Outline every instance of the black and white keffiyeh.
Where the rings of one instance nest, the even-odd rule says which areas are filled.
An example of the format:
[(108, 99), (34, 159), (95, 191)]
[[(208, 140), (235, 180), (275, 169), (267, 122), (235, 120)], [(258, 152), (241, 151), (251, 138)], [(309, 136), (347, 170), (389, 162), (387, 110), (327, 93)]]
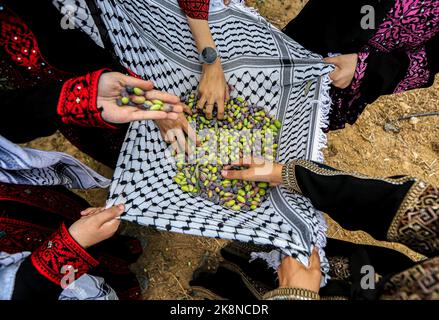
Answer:
[(43, 151), (29, 148), (23, 148), (0, 136), (0, 182), (11, 184), (32, 185), (50, 186), (57, 185), (63, 185), (68, 188), (84, 189), (97, 188), (105, 188), (109, 186), (110, 181), (76, 159), (71, 156), (64, 153)]
[[(291, 193), (282, 187), (272, 189), (268, 198), (259, 209), (249, 212), (235, 212), (182, 192), (172, 179), (175, 174), (175, 166), (165, 157), (167, 147), (161, 137), (158, 129), (152, 120), (132, 123), (126, 137), (113, 179), (108, 204), (126, 203), (126, 213), (124, 219), (163, 230), (201, 236), (222, 238), (275, 246), (283, 254), (292, 255), (306, 265), (314, 245), (321, 249), (322, 271), (326, 274), (329, 267), (324, 253), (326, 225), (321, 213), (316, 210), (306, 198)], [(233, 89), (231, 96), (244, 96), (252, 105), (263, 106), (283, 123), (280, 135), (278, 161), (285, 163), (290, 160), (302, 158), (323, 161), (320, 150), (326, 141), (321, 129), (325, 124), (330, 104), (328, 74), (333, 67), (323, 62), (321, 57), (308, 51), (274, 27), (254, 11), (247, 8), (238, 0), (226, 8), (220, 0), (212, 0), (209, 22), (214, 39), (220, 52), (227, 81)], [(197, 50), (185, 16), (175, 0), (96, 0), (95, 3), (111, 45), (123, 65), (144, 78), (154, 81), (157, 88), (180, 95), (197, 89), (201, 71)], [(263, 256), (273, 267), (278, 266), (280, 253)]]

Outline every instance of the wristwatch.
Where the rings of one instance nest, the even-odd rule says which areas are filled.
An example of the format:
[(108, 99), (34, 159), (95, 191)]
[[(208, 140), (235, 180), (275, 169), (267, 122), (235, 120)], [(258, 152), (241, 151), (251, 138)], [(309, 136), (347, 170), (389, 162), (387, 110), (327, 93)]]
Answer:
[(199, 59), (201, 63), (210, 64), (208, 65), (215, 63), (216, 59), (219, 57), (219, 53), (217, 49), (211, 47), (207, 47), (203, 49), (203, 50), (200, 54)]

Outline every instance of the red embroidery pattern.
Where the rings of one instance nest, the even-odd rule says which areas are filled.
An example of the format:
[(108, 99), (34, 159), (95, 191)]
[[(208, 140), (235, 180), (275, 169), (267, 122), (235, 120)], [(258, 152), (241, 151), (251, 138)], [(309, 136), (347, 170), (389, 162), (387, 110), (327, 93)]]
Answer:
[(25, 22), (9, 10), (5, 9), (0, 14), (0, 46), (11, 59), (14, 65), (20, 67), (25, 77), (21, 82), (27, 85), (26, 81), (38, 82), (43, 79), (46, 81), (60, 80), (69, 76), (69, 74), (51, 66), (45, 61), (40, 52), (35, 36), (25, 23)]
[(111, 128), (115, 128), (115, 127), (104, 121), (101, 115), (101, 111), (97, 107), (97, 100), (99, 77), (106, 70), (101, 68), (101, 70), (90, 73), (84, 76), (70, 79), (66, 81), (62, 88), (57, 109), (57, 112), (61, 117), (63, 123), (90, 127)]
[(12, 201), (24, 204), (44, 210), (61, 216), (68, 220), (73, 221), (80, 217), (79, 213), (87, 207), (86, 201), (82, 204), (71, 197), (50, 187), (17, 185), (7, 184), (0, 183), (0, 201)]
[(178, 0), (180, 7), (185, 13), (188, 16), (195, 19), (208, 20), (209, 8), (210, 0)]
[(46, 239), (54, 232), (50, 228), (46, 228), (30, 223), (18, 220), (6, 218), (0, 218), (0, 231), (4, 231), (4, 236), (0, 238), (0, 251), (11, 253), (14, 253), (26, 251), (33, 251), (41, 245), (45, 239)]
[(32, 254), (31, 259), (33, 265), (39, 272), (49, 280), (58, 285), (60, 284), (60, 282), (64, 275), (61, 271), (62, 266), (69, 266), (75, 269), (75, 279), (88, 272), (89, 269), (98, 265), (98, 261), (89, 255), (70, 235), (64, 223), (59, 230), (52, 235), (52, 237), (41, 246)]

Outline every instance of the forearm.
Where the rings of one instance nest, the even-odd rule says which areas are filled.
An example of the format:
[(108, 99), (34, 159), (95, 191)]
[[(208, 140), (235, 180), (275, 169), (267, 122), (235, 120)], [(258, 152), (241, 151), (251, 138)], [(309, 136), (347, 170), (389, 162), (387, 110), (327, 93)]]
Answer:
[(200, 53), (204, 48), (209, 47), (216, 48), (216, 45), (211, 33), (209, 25), (207, 20), (197, 19), (192, 18), (188, 17), (188, 22), (198, 50)]

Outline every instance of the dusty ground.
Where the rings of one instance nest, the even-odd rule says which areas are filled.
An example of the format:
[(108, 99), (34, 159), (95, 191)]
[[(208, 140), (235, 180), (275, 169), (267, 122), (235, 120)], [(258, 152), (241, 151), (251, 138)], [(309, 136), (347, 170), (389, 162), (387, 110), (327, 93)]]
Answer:
[[(415, 175), (439, 186), (439, 116), (420, 118), (417, 123), (406, 121), (397, 122), (399, 133), (386, 132), (383, 128), (387, 121), (396, 119), (402, 116), (420, 112), (439, 111), (439, 78), (436, 83), (432, 88), (412, 91), (404, 94), (383, 97), (368, 107), (356, 124), (345, 129), (328, 135), (328, 147), (325, 151), (326, 160), (328, 164), (345, 170), (356, 171), (371, 175), (386, 176), (401, 174)], [(144, 293), (144, 299), (192, 299), (188, 290), (188, 283), (195, 268), (205, 259), (216, 260), (219, 250), (226, 242), (213, 239), (200, 238), (154, 231), (152, 229), (123, 225), (123, 232), (146, 238), (149, 245), (141, 258), (133, 268), (139, 274), (147, 275), (150, 281), (149, 287)], [(248, 0), (249, 4), (259, 9), (260, 13), (279, 27), (283, 26), (302, 9), (307, 0)], [(34, 141), (30, 145), (40, 149), (65, 151), (75, 156), (106, 176), (111, 177), (111, 170), (84, 155), (63, 139), (61, 135), (57, 134), (51, 137)], [(347, 232), (332, 221), (329, 221), (330, 228), (329, 235), (334, 237), (357, 242), (376, 243), (369, 236), (361, 232)], [(105, 202), (106, 190), (81, 192), (93, 205), (101, 205)], [(402, 246), (389, 244), (414, 258), (419, 257)]]

